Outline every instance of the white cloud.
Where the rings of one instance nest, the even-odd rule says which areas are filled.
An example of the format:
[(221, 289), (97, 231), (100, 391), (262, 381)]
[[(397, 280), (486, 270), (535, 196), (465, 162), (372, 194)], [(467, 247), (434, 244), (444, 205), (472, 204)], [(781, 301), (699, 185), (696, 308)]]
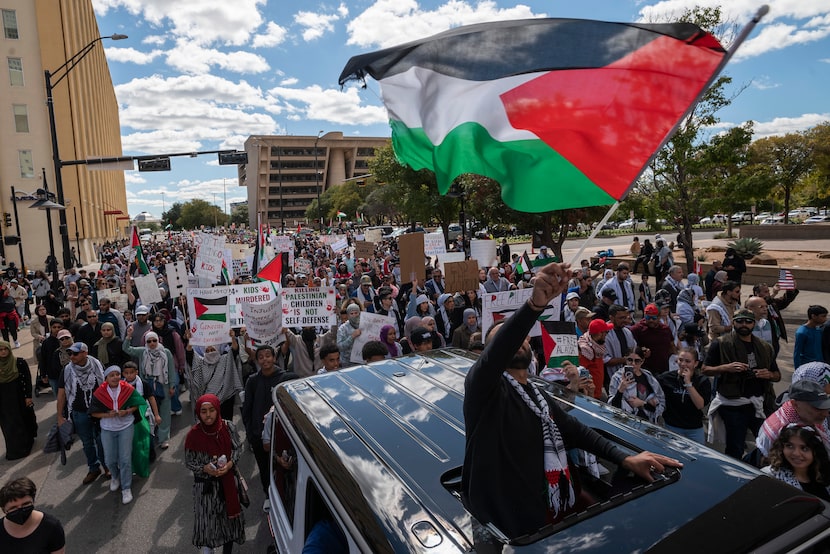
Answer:
[(782, 83), (775, 82), (767, 75), (764, 75), (752, 80), (751, 86), (759, 90), (766, 90), (780, 87)]
[(266, 47), (271, 47), (279, 45), (285, 41), (287, 34), (287, 29), (273, 22), (269, 22), (266, 27), (265, 31), (263, 33), (255, 35), (252, 44), (253, 48)]
[(280, 84), (282, 86), (292, 86), (298, 83), (300, 79), (293, 77), (289, 77), (291, 78), (286, 78), (281, 81)]
[(458, 26), (489, 21), (544, 17), (543, 13), (534, 14), (530, 7), (520, 4), (510, 8), (499, 8), (494, 1), (486, 0), (479, 2), (474, 5), (462, 0), (451, 0), (433, 10), (423, 10), (416, 0), (376, 0), (372, 5), (347, 24), (348, 38), (347, 44), (363, 47), (387, 47), (426, 37)]
[(738, 50), (734, 58), (736, 60), (745, 59), (771, 51), (783, 49), (796, 44), (801, 44), (820, 40), (830, 35), (830, 25), (817, 29), (810, 30), (800, 29), (794, 25), (777, 23), (762, 28), (759, 34), (753, 38), (746, 41)]
[(825, 59), (821, 59), (818, 61), (825, 63), (830, 63), (830, 58), (823, 58)]
[(301, 11), (294, 15), (294, 22), (298, 25), (305, 28), (302, 34), (303, 39), (308, 42), (315, 40), (321, 37), (327, 32), (333, 32), (334, 28), (333, 23), (342, 17), (337, 14), (324, 14), (305, 11)]
[(211, 67), (215, 66), (228, 71), (244, 74), (251, 73), (255, 74), (267, 71), (271, 68), (265, 58), (252, 52), (238, 51), (227, 53), (215, 49), (203, 47), (195, 41), (179, 40), (174, 48), (167, 51), (166, 61), (169, 66), (180, 71), (193, 74), (208, 73)]
[(754, 139), (758, 139), (773, 136), (782, 135), (795, 132), (803, 131), (823, 122), (830, 121), (830, 112), (820, 114), (816, 113), (805, 114), (795, 117), (777, 117), (770, 121), (754, 123)]
[(107, 60), (125, 63), (132, 63), (140, 65), (146, 65), (152, 63), (155, 59), (164, 54), (163, 50), (153, 50), (150, 52), (142, 52), (131, 47), (129, 48), (105, 48)]
[(359, 125), (368, 125), (388, 122), (388, 116), (385, 108), (377, 106), (362, 105), (358, 87), (350, 87), (343, 90), (335, 89), (322, 89), (318, 84), (301, 89), (278, 87), (269, 90), (270, 94), (287, 102), (288, 118), (293, 120), (302, 119), (312, 119), (328, 121), (336, 124)]
[(342, 3), (338, 6), (337, 11), (341, 18), (343, 18), (347, 17), (349, 13), (349, 10), (345, 3), (340, 2)]
[(125, 180), (126, 184), (131, 185), (135, 185), (142, 184), (146, 183), (146, 179), (139, 173), (135, 171), (124, 171)]
[(164, 44), (167, 40), (167, 38), (161, 35), (147, 35), (142, 39), (142, 43), (145, 44), (156, 45), (160, 45)]

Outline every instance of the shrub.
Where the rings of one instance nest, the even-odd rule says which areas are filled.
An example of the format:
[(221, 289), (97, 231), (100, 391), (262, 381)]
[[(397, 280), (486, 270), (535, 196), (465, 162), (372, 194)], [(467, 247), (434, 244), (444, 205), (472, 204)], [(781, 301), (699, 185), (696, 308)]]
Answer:
[(748, 237), (743, 237), (727, 244), (727, 246), (734, 249), (738, 255), (745, 259), (749, 259), (761, 253), (763, 249), (763, 244), (759, 239)]

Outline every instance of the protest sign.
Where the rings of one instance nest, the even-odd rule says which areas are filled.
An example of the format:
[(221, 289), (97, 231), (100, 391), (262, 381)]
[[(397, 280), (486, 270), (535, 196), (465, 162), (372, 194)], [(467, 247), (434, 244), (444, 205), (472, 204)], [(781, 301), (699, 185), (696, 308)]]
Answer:
[[(496, 322), (508, 318), (517, 310), (532, 296), (533, 288), (527, 288), (495, 293), (485, 293), (482, 297), (482, 336), (486, 336), (487, 330)], [(561, 310), (561, 295), (557, 295), (554, 299), (549, 302), (546, 308), (538, 317), (529, 335), (534, 336), (541, 336), (540, 321), (558, 321)]]
[(315, 327), (335, 325), (339, 323), (336, 299), (335, 289), (330, 287), (296, 288), (295, 287), (283, 288), (280, 292), (282, 299), (282, 317), (283, 325), (289, 327), (304, 327), (311, 326)]
[(274, 342), (278, 336), (282, 333), (282, 319), (280, 318), (281, 304), (279, 296), (274, 296), (270, 301), (262, 303), (254, 303), (243, 301), (240, 306), (248, 335), (252, 338), (260, 342), (269, 343)]
[(443, 264), (444, 275), (445, 283), (444, 290), (449, 293), (462, 292), (469, 290), (473, 290), (478, 291), (479, 285), (479, 280), (478, 276), (479, 270), (476, 260), (467, 260), (469, 261), (452, 262)]
[(447, 252), (435, 260), (435, 263), (440, 266), (453, 262), (461, 262), (465, 261), (465, 252)]
[(181, 261), (171, 263), (167, 263), (165, 266), (168, 283), (171, 297), (176, 299), (180, 294), (184, 294), (188, 285), (188, 275), (185, 262)]
[(338, 252), (347, 248), (348, 248), (348, 242), (347, 237), (343, 236), (344, 237), (330, 244), (331, 247), (334, 252)]
[(446, 253), (446, 245), (444, 240), (444, 236), (442, 232), (438, 232), (434, 233), (429, 233), (424, 235), (424, 254), (431, 257), (440, 255)]
[(561, 367), (563, 362), (567, 360), (575, 365), (579, 365), (579, 354), (575, 324), (574, 322), (556, 321), (549, 320), (540, 322), (541, 337), (544, 354), (547, 361), (546, 365), (549, 367)]
[(304, 258), (296, 258), (294, 264), (294, 270), (295, 274), (311, 275), (313, 269), (311, 260)]
[(150, 274), (146, 275), (141, 275), (133, 278), (133, 281), (137, 289), (139, 298), (141, 299), (142, 304), (148, 305), (162, 301), (161, 295), (159, 290), (159, 286), (154, 275)]
[(383, 234), (381, 229), (368, 229), (365, 233), (365, 240), (372, 243), (378, 243), (382, 242), (382, 238)]
[(476, 260), (480, 267), (488, 267), (495, 264), (496, 258), (496, 240), (472, 240), (470, 243), (470, 258)]
[(270, 302), (278, 295), (270, 282), (261, 282), (258, 283), (226, 287), (229, 298), (229, 316), (230, 326), (234, 328), (239, 328), (246, 324), (244, 313), (243, 304), (246, 303), (258, 304)]
[(129, 309), (128, 295), (123, 293), (110, 295), (111, 307), (123, 312), (124, 311)]
[(99, 301), (106, 298), (112, 300), (113, 296), (120, 295), (120, 288), (111, 288), (109, 289), (100, 289), (95, 292)]
[(243, 259), (233, 259), (232, 262), (233, 274), (238, 277), (243, 278), (247, 278), (251, 277), (251, 272), (247, 260)]
[(225, 240), (225, 236), (217, 236), (205, 233), (199, 233), (200, 244), (197, 255), (194, 268), (194, 274), (198, 276), (210, 279), (214, 282), (218, 281), (220, 277), (224, 246)]
[(288, 252), (288, 267), (293, 267), (294, 261), (295, 243), (293, 238), (285, 236), (271, 236), (271, 242), (275, 252)]
[(425, 279), (424, 233), (408, 233), (398, 236), (398, 244), (400, 259), (400, 273), (402, 283), (407, 283), (416, 278)]
[(189, 328), (191, 333), (190, 344), (197, 346), (207, 346), (230, 342), (229, 333), (231, 327), (229, 315), (229, 287), (223, 286), (210, 288), (188, 288), (187, 293), (187, 298), (189, 317)]
[(350, 355), (350, 359), (351, 363), (359, 364), (365, 361), (362, 356), (362, 350), (365, 343), (371, 340), (379, 340), (380, 332), (381, 328), (385, 325), (394, 325), (395, 321), (392, 317), (366, 312), (361, 312), (359, 328), (362, 333), (354, 339), (353, 346)]
[(361, 258), (368, 259), (374, 256), (375, 249), (375, 245), (373, 243), (365, 241), (355, 241), (355, 258)]

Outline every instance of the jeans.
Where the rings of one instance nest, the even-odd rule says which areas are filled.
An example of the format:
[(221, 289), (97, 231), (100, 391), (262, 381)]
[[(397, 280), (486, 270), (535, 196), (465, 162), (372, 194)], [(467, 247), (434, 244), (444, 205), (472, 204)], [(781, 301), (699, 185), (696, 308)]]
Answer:
[(88, 466), (90, 472), (96, 472), (99, 468), (100, 464), (104, 462), (105, 457), (99, 429), (94, 423), (91, 418), (86, 412), (72, 411), (71, 416), (75, 428), (75, 432), (81, 440), (83, 445), (83, 451), (86, 457)]
[(132, 473), (131, 462), (134, 425), (128, 427), (120, 431), (110, 431), (103, 429), (101, 431), (101, 441), (103, 445), (107, 466), (113, 475), (113, 478), (119, 478), (122, 490), (126, 490), (131, 488)]
[(52, 389), (55, 398), (57, 398), (58, 392), (58, 388), (59, 380), (57, 379), (53, 379), (49, 378), (49, 383)]
[(263, 490), (267, 495), (270, 483), (270, 452), (263, 449), (263, 443), (261, 437), (248, 437), (248, 440), (253, 450), (254, 456), (258, 467), (260, 480)]
[(669, 430), (677, 434), (689, 439), (697, 442), (701, 444), (705, 444), (705, 439), (704, 430), (702, 426), (698, 428), (694, 429), (687, 429), (676, 427), (666, 424), (665, 423), (665, 427)]
[(729, 456), (739, 460), (743, 457), (745, 449), (746, 437), (747, 430), (751, 430), (754, 436), (756, 436), (764, 420), (756, 417), (754, 405), (748, 404), (739, 406), (722, 406), (718, 408), (718, 412), (722, 419), (725, 427), (726, 436), (725, 443), (725, 453)]
[(171, 412), (177, 412), (182, 411), (182, 405), (181, 401), (179, 397), (180, 392), (179, 390), (179, 386), (177, 383), (173, 397), (171, 399)]

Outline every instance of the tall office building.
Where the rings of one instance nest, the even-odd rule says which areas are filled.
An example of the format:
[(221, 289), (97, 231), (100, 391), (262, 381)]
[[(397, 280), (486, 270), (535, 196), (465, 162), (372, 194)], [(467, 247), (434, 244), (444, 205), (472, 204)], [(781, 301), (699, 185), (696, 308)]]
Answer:
[[(51, 193), (57, 193), (46, 97), (44, 70), (52, 71), (55, 125), (60, 158), (63, 162), (121, 155), (120, 123), (114, 90), (103, 48), (91, 0), (0, 0), (3, 29), (0, 39), (0, 63), (6, 66), (0, 77), (0, 209), (11, 216), (11, 226), (2, 225), (2, 235), (20, 236), (23, 247), (4, 245), (5, 259), (21, 265), (21, 249), (28, 269), (43, 269), (49, 250), (46, 212), (30, 208), (33, 200), (18, 200), (16, 219), (10, 190), (13, 186), (18, 197), (29, 198), (46, 184)], [(61, 230), (59, 211), (51, 210), (55, 254), (62, 269), (63, 263), (62, 232), (68, 236), (70, 246), (78, 250), (82, 262), (89, 263), (93, 258), (92, 244), (115, 237), (120, 222), (115, 218), (128, 216), (123, 171), (89, 171), (85, 165), (68, 165), (62, 167), (66, 228)], [(62, 66), (74, 58), (64, 69), (69, 68), (64, 79)]]
[[(257, 214), (261, 214), (263, 222), (279, 229), (284, 224), (286, 228), (294, 228), (300, 223), (306, 223), (306, 208), (329, 188), (369, 173), (368, 163), (375, 155), (375, 150), (389, 145), (390, 139), (382, 137), (344, 137), (342, 132), (330, 132), (319, 137), (312, 136), (260, 135), (248, 137), (245, 144), (249, 164), (239, 167), (239, 185), (247, 188), (250, 225), (256, 226)], [(307, 221), (310, 226), (317, 227), (316, 217)]]

